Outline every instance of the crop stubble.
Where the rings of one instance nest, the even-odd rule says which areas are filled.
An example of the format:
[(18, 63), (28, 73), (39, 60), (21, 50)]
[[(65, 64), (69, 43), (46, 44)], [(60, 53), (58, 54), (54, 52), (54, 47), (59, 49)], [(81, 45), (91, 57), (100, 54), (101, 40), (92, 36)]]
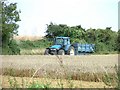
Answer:
[[(1, 59), (2, 57), (2, 65), (3, 75), (8, 75), (20, 77), (32, 77), (34, 74), (34, 77), (40, 77), (42, 78), (47, 76), (47, 78), (63, 78), (61, 79), (68, 78), (71, 74), (71, 79), (74, 80), (92, 81), (100, 81), (103, 77), (103, 73), (111, 73), (111, 75), (113, 78), (115, 73), (116, 75), (115, 66), (118, 66), (118, 56), (117, 54), (115, 55), (90, 55), (72, 56), (53, 56), (35, 55), (10, 55), (0, 56)], [(7, 71), (14, 70), (15, 74)]]
[[(28, 70), (31, 69), (38, 70), (38, 69), (46, 71), (52, 71), (56, 73), (61, 73), (59, 72), (63, 70), (63, 68), (69, 72), (74, 72), (74, 73), (79, 71), (80, 72), (88, 73), (86, 72), (95, 73), (102, 73), (100, 72), (114, 73), (115, 71), (115, 66), (119, 65), (118, 64), (118, 56), (117, 54), (115, 55), (89, 55), (73, 56), (52, 56), (36, 55), (11, 55), (1, 56), (2, 58), (2, 66), (3, 70), (5, 68), (12, 68), (18, 70), (26, 70), (24, 69)], [(64, 65), (63, 66), (62, 69), (60, 64)]]

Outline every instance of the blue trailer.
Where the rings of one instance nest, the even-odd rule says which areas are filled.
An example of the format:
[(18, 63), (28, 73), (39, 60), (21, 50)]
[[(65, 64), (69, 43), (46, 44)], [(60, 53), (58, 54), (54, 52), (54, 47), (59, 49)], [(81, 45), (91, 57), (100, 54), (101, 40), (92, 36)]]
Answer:
[(95, 48), (95, 44), (84, 44), (76, 43), (74, 44), (73, 44), (75, 51), (75, 55), (87, 54), (94, 53)]
[(95, 44), (83, 44), (77, 43), (71, 44), (70, 42), (70, 38), (68, 37), (56, 37), (54, 40), (54, 45), (53, 45), (48, 48), (46, 48), (44, 55), (73, 55), (88, 54), (93, 53), (95, 49), (94, 46), (95, 48)]

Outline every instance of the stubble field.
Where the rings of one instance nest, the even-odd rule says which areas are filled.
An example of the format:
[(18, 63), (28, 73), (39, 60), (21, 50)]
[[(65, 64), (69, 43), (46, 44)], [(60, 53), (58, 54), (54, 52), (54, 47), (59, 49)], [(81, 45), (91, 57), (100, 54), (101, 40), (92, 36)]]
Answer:
[[(92, 88), (90, 87), (96, 88), (111, 87), (117, 84), (116, 79), (116, 68), (118, 65), (118, 55), (116, 54), (114, 55), (90, 55), (72, 56), (53, 56), (35, 55), (12, 55), (0, 56), (2, 59), (2, 67), (3, 81), (2, 86), (5, 87), (10, 87), (9, 83), (7, 79), (7, 78), (11, 76), (11, 78), (16, 77), (18, 81), (20, 84), (19, 80), (22, 78), (29, 78), (28, 81), (32, 78), (32, 80), (40, 81), (41, 79), (44, 83), (44, 80), (42, 79), (47, 79), (47, 84), (48, 82), (52, 83), (49, 85), (52, 87), (62, 87), (61, 84), (57, 86), (58, 85), (53, 85), (53, 83), (58, 83), (60, 80), (60, 83), (64, 84), (63, 87), (69, 87), (69, 85), (75, 87), (75, 86), (81, 88), (81, 87), (86, 88)], [(108, 84), (107, 79), (112, 78), (111, 80), (114, 85), (111, 85), (111, 83), (109, 83)], [(79, 81), (79, 85), (76, 86), (76, 82), (78, 83)], [(85, 83), (88, 83), (86, 86)], [(108, 75), (107, 77), (105, 76)], [(67, 82), (66, 84), (64, 83)], [(82, 81), (82, 85), (81, 83)], [(72, 82), (72, 85), (71, 84)]]

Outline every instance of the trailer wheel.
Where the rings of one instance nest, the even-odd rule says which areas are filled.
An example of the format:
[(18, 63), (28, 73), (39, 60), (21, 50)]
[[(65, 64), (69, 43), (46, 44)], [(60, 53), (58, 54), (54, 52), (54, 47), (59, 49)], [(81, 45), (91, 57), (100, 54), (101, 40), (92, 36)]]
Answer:
[(75, 55), (75, 50), (73, 46), (71, 46), (69, 50), (68, 55)]
[(49, 55), (49, 49), (46, 49), (44, 55)]
[(65, 55), (65, 51), (63, 50), (59, 50), (58, 53), (58, 55)]

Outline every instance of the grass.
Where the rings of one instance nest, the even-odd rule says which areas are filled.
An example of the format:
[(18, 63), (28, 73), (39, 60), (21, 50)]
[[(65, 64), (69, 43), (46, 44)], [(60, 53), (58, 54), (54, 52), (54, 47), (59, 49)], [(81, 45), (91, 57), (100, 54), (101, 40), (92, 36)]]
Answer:
[[(31, 76), (30, 74), (29, 77), (25, 77), (24, 75), (25, 75), (24, 73), (23, 76), (20, 77), (21, 76), (16, 77), (14, 72), (14, 75), (13, 73), (9, 73), (6, 75), (2, 75), (4, 76), (8, 76), (8, 81), (10, 89), (11, 88), (85, 88), (85, 86), (83, 84), (85, 82), (85, 78), (87, 82), (89, 81), (90, 82), (85, 84), (87, 85), (86, 86), (89, 85), (89, 88), (91, 87), (95, 87), (94, 85), (97, 83), (105, 83), (103, 84), (105, 85), (102, 84), (103, 87), (104, 85), (107, 89), (109, 86), (109, 88), (114, 87), (118, 87), (118, 85), (117, 85), (119, 81), (118, 78), (118, 76), (116, 75), (110, 75), (109, 73), (105, 74), (105, 72), (102, 76), (102, 78), (100, 78), (100, 74), (96, 75), (95, 73), (94, 76), (92, 76), (88, 73), (87, 75), (85, 72), (83, 76), (79, 76), (83, 78), (77, 78), (77, 80), (73, 78), (72, 77), (71, 75), (67, 75), (66, 73), (66, 77), (68, 77), (64, 79), (63, 77), (59, 77), (59, 79), (57, 78), (49, 78), (52, 76), (47, 75), (42, 78), (38, 77), (40, 78), (35, 77), (36, 71), (34, 71)], [(101, 85), (101, 84), (99, 86), (95, 86), (99, 88), (102, 86)], [(92, 77), (94, 79), (89, 79)], [(90, 84), (90, 85), (88, 84), (91, 83), (92, 83), (94, 84)], [(98, 77), (95, 77), (96, 76)]]
[(21, 40), (17, 41), (18, 44), (20, 48), (20, 54), (23, 55), (43, 55), (46, 48), (50, 46), (51, 44), (52, 46), (52, 42), (47, 40), (48, 39), (41, 39), (39, 40), (32, 41), (28, 40)]
[(23, 55), (44, 55), (45, 49), (46, 48), (41, 49), (43, 48), (39, 48), (37, 49), (30, 49), (32, 50), (21, 49), (20, 54)]
[(31, 40), (22, 41), (22, 40), (18, 42), (20, 48), (23, 49), (27, 50), (36, 49), (41, 49), (49, 47), (52, 43), (53, 42), (51, 42), (46, 39), (40, 39), (42, 40), (29, 41)]
[[(73, 80), (64, 79), (60, 78), (62, 79), (58, 79), (42, 78), (33, 78), (31, 82), (30, 79), (32, 78), (24, 77), (15, 77), (7, 76), (3, 76), (4, 80), (3, 85), (4, 83), (3, 88), (7, 87), (5, 88), (31, 88), (29, 87), (33, 88), (31, 87), (37, 88), (41, 88), (39, 87), (43, 88), (47, 87), (48, 88), (104, 88), (102, 87), (108, 88), (112, 88), (112, 86), (108, 86), (106, 85), (102, 82), (89, 82), (87, 81)], [(7, 79), (10, 78), (10, 80)], [(11, 84), (9, 83), (12, 82)], [(15, 83), (16, 82), (18, 83)]]
[(119, 72), (120, 68), (120, 65), (119, 67), (115, 66), (116, 70), (116, 76), (114, 76), (114, 78), (110, 76), (108, 75), (110, 74), (105, 74), (104, 77), (103, 81), (106, 85), (110, 86), (114, 86), (114, 88), (117, 88), (115, 89), (120, 90), (120, 70)]
[(50, 88), (50, 84), (41, 84), (37, 81), (33, 81), (28, 87), (29, 88), (47, 88), (45, 89)]

